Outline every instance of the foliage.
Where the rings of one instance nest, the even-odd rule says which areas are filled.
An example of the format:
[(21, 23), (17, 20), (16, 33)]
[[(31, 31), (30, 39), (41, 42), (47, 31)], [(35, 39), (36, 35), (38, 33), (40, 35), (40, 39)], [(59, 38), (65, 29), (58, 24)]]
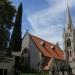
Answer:
[(4, 44), (3, 47), (6, 48), (8, 47), (8, 42), (10, 38), (9, 34), (10, 36), (10, 34), (9, 30), (6, 28), (4, 28), (3, 37), (4, 40), (3, 41)]
[(2, 49), (2, 50), (6, 48), (7, 48), (9, 39), (10, 39), (10, 30), (9, 30), (11, 27), (13, 23), (13, 18), (15, 15), (16, 11), (14, 6), (12, 6), (10, 1), (8, 0), (0, 0), (0, 49)]
[(39, 73), (33, 73), (35, 74), (31, 73), (27, 74), (25, 73), (20, 74), (23, 75), (52, 75), (50, 74), (39, 74), (41, 73), (37, 74)]
[(12, 26), (13, 22), (13, 17), (15, 16), (16, 10), (14, 6), (12, 6), (10, 1), (8, 0), (0, 0), (0, 24), (3, 25), (4, 25), (8, 28), (10, 28)]
[(21, 49), (21, 40), (22, 42), (21, 35), (21, 28), (22, 16), (22, 2), (19, 6), (18, 11), (16, 16), (16, 20), (15, 20), (13, 32), (11, 38), (9, 49), (15, 51), (20, 51)]

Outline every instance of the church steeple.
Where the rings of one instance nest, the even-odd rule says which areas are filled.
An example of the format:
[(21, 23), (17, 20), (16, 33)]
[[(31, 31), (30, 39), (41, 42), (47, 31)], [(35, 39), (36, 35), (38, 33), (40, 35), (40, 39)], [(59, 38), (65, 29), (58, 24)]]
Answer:
[(68, 0), (67, 1), (67, 22), (66, 29), (68, 32), (72, 32), (73, 29), (72, 20), (69, 7), (68, 2)]
[[(69, 7), (68, 2), (68, 0), (67, 1), (67, 21), (65, 26), (64, 35), (64, 49), (66, 54), (66, 58), (68, 61), (71, 57), (72, 50), (74, 49), (73, 46), (74, 45), (73, 40), (74, 39), (73, 36), (74, 38), (73, 27), (72, 20)], [(70, 48), (70, 49), (69, 50), (69, 48)]]
[(64, 37), (63, 36), (64, 42), (63, 43), (65, 54), (66, 61), (67, 61), (70, 66), (72, 70), (73, 75), (75, 74), (75, 67), (72, 65), (75, 65), (75, 60), (74, 62), (75, 58), (75, 30), (74, 32), (72, 21), (69, 7), (68, 2), (67, 0), (67, 22), (65, 26)]

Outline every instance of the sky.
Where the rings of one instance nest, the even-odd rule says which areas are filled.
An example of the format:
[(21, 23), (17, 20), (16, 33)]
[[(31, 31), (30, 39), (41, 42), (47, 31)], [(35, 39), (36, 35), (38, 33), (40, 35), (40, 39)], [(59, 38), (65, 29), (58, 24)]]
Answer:
[[(28, 32), (41, 38), (52, 43), (56, 44), (56, 42), (58, 42), (60, 47), (63, 49), (63, 34), (64, 28), (66, 24), (67, 16), (67, 0), (10, 0), (15, 7), (16, 5), (16, 9), (17, 9), (21, 1), (22, 1), (23, 5), (23, 9), (22, 22), (22, 37), (23, 37), (26, 31), (27, 29), (28, 31)], [(69, 4), (70, 11), (72, 18), (73, 25), (75, 25), (75, 13), (74, 15), (75, 11), (75, 0), (68, 0), (68, 4)]]

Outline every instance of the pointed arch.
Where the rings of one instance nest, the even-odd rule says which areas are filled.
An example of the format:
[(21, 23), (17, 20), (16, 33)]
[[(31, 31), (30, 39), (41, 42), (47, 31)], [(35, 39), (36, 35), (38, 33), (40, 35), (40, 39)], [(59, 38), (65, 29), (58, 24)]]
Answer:
[(71, 40), (69, 39), (67, 39), (67, 47), (71, 47)]

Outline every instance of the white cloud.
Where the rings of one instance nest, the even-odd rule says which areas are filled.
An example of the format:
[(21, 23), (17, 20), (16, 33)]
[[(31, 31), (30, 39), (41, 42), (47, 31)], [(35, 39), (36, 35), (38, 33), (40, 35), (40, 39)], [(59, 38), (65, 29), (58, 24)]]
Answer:
[[(61, 15), (66, 9), (66, 0), (56, 0), (59, 1), (54, 4), (56, 5), (54, 5), (50, 7), (50, 6), (47, 8), (37, 12), (38, 13), (32, 14), (34, 15), (29, 15), (28, 19), (31, 24), (31, 25), (34, 30), (33, 34), (34, 34), (43, 38), (46, 40), (50, 41), (51, 42), (56, 43), (58, 41), (60, 44), (62, 48), (62, 43), (63, 39), (62, 41), (63, 34), (62, 36), (62, 31), (64, 24), (60, 24), (62, 23), (60, 22), (63, 17), (63, 15)], [(70, 6), (72, 7), (74, 4), (75, 0), (73, 0), (69, 3), (71, 3)], [(49, 0), (45, 0), (49, 2), (51, 1)], [(55, 21), (56, 23), (57, 24), (54, 23)], [(58, 20), (58, 24), (57, 22)]]

